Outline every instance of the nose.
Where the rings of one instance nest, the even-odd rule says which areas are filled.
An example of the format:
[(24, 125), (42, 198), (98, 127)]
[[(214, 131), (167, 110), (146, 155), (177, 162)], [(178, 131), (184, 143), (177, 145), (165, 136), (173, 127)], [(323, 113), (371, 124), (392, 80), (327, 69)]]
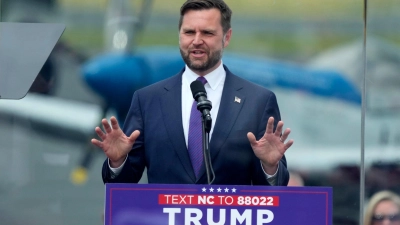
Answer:
[(194, 37), (193, 41), (193, 45), (199, 45), (203, 43), (203, 38), (202, 40), (201, 34), (197, 33)]
[(382, 225), (391, 225), (391, 221), (389, 219), (385, 218), (383, 221)]

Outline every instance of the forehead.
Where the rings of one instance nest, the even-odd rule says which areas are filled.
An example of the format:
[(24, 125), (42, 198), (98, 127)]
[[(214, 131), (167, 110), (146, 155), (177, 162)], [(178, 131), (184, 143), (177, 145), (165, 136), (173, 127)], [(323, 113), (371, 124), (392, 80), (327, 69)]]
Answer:
[(384, 200), (380, 202), (376, 205), (375, 212), (377, 214), (391, 214), (400, 212), (398, 207), (393, 201), (389, 200)]
[(221, 14), (219, 10), (214, 8), (210, 9), (194, 10), (188, 10), (184, 15), (182, 21), (182, 28), (190, 28), (199, 27), (212, 28), (216, 29), (221, 28), (222, 30), (221, 21)]

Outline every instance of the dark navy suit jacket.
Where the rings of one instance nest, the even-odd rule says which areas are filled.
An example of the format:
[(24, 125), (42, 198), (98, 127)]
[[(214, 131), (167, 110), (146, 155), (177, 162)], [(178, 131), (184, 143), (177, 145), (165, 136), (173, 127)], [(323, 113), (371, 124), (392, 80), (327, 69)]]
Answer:
[[(128, 136), (135, 130), (140, 130), (140, 135), (136, 141), (120, 174), (111, 180), (107, 160), (104, 163), (102, 171), (103, 182), (118, 183), (137, 183), (140, 179), (146, 166), (149, 183), (188, 184), (207, 184), (207, 178), (204, 165), (200, 172), (201, 176), (197, 180), (191, 164), (185, 141), (182, 123), (181, 94), (182, 70), (179, 74), (139, 90), (133, 96), (132, 103), (123, 130)], [(269, 185), (261, 166), (260, 160), (255, 156), (247, 138), (247, 132), (253, 132), (258, 140), (264, 134), (269, 116), (275, 117), (275, 125), (281, 120), (276, 98), (273, 92), (243, 79), (231, 73), (225, 66), (226, 76), (217, 119), (209, 145), (213, 168), (216, 176), (213, 184), (242, 185)], [(276, 185), (287, 185), (289, 177), (284, 156), (280, 161), (277, 176)], [(235, 101), (235, 97), (240, 98), (240, 103)]]

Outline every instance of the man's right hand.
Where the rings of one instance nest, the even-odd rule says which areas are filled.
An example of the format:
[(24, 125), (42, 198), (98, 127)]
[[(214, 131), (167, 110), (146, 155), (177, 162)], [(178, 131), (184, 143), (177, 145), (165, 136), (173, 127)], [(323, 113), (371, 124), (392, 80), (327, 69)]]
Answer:
[(102, 149), (106, 155), (109, 159), (110, 165), (111, 167), (116, 168), (120, 167), (123, 163), (127, 155), (130, 151), (132, 147), (140, 133), (138, 130), (135, 130), (128, 138), (120, 128), (118, 124), (117, 120), (114, 116), (110, 118), (111, 123), (111, 127), (106, 119), (102, 119), (102, 124), (105, 132), (98, 127), (95, 128), (96, 133), (102, 141), (95, 139), (91, 140), (92, 144)]

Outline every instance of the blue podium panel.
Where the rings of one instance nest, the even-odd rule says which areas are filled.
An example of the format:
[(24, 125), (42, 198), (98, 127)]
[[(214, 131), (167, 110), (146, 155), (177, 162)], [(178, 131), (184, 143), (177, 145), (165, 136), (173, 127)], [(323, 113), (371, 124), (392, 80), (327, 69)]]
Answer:
[(235, 224), (258, 225), (266, 224), (327, 225), (332, 225), (332, 187), (286, 187), (252, 186), (212, 185), (166, 185), (144, 184), (106, 184), (106, 190), (105, 225), (202, 225), (206, 224), (213, 225), (231, 225)]

